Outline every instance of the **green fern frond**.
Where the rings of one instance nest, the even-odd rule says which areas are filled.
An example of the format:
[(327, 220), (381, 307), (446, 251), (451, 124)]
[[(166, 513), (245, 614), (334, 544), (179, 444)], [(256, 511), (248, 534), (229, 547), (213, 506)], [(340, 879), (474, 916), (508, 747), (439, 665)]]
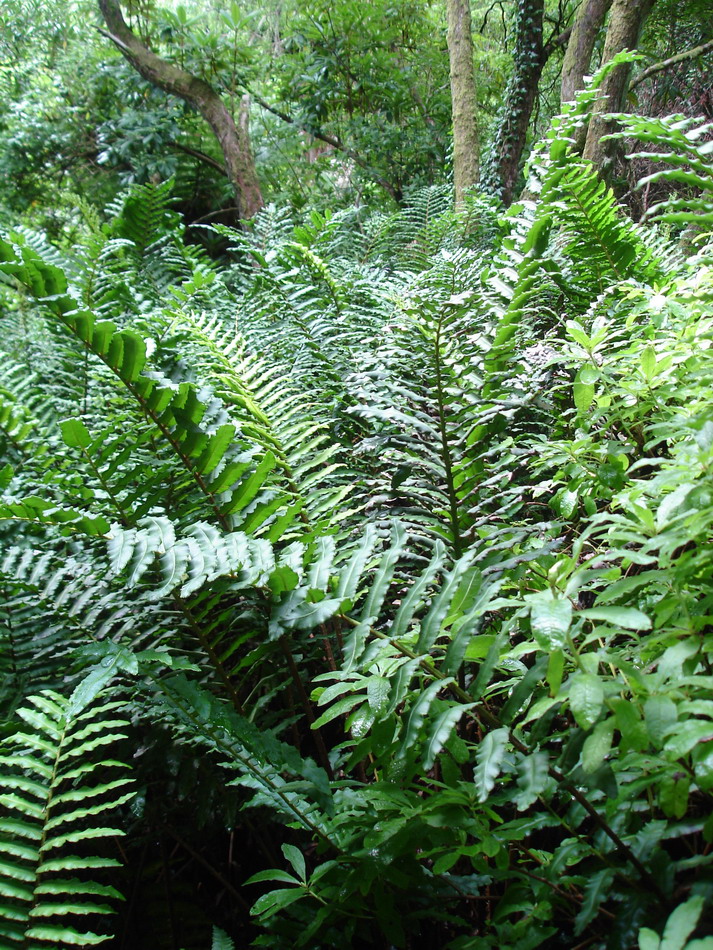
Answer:
[(637, 190), (658, 183), (664, 183), (672, 188), (673, 194), (647, 209), (645, 218), (666, 223), (689, 225), (713, 225), (713, 213), (710, 208), (713, 195), (713, 146), (710, 141), (713, 124), (702, 119), (675, 115), (663, 117), (647, 117), (616, 113), (613, 117), (624, 129), (610, 138), (633, 138), (652, 147), (651, 151), (630, 153), (629, 158), (644, 158), (649, 161), (666, 163), (669, 167), (649, 174), (637, 182)]
[(290, 378), (281, 374), (265, 360), (248, 354), (243, 340), (225, 331), (219, 319), (182, 313), (176, 318), (179, 325), (187, 325), (198, 346), (192, 347), (193, 361), (231, 411), (243, 434), (276, 456), (275, 478), (291, 499), (290, 507), (300, 515), (303, 530), (313, 530), (326, 523), (335, 523), (348, 517), (350, 510), (344, 503), (355, 491), (355, 478), (338, 459), (341, 447), (335, 443), (327, 421), (319, 421), (319, 407), (305, 401), (305, 397)]
[(224, 931), (219, 928), (214, 926), (212, 932), (212, 941), (211, 950), (235, 950), (235, 946), (232, 940)]
[(76, 302), (67, 292), (67, 281), (60, 269), (44, 263), (25, 247), (17, 251), (3, 242), (1, 252), (4, 259), (2, 268), (26, 286), (30, 292), (42, 298), (53, 316), (91, 353), (102, 361), (126, 387), (167, 447), (184, 467), (211, 514), (224, 528), (235, 526), (249, 516), (254, 529), (259, 518), (252, 504), (256, 498), (266, 521), (275, 511), (275, 492), (268, 488), (268, 477), (275, 464), (274, 454), (268, 452), (255, 460), (255, 447), (243, 442), (220, 402), (187, 381), (177, 385), (147, 367), (147, 351), (145, 339), (133, 330), (118, 330), (110, 321), (98, 321), (90, 311), (76, 309)]
[(81, 872), (120, 866), (116, 859), (94, 852), (95, 842), (123, 834), (118, 829), (101, 824), (103, 814), (131, 800), (130, 779), (110, 776), (122, 763), (89, 754), (125, 738), (126, 720), (114, 718), (118, 703), (95, 703), (96, 691), (80, 686), (69, 699), (48, 689), (33, 697), (16, 713), (25, 725), (3, 742), (0, 758), (0, 800), (6, 816), (0, 820), (0, 935), (12, 945), (33, 946), (35, 941), (56, 946), (90, 946), (105, 942), (111, 935), (75, 929), (83, 916), (111, 914), (111, 907), (96, 900), (121, 897), (114, 888), (90, 880)]

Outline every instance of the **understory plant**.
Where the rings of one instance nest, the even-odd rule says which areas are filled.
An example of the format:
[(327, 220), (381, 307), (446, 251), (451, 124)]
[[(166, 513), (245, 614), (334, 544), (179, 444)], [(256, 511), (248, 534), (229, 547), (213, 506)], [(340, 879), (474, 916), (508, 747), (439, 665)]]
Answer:
[[(626, 134), (658, 143), (673, 175), (696, 177), (693, 202), (654, 209), (660, 223), (636, 225), (570, 145), (595, 93), (586, 93), (560, 117), (532, 157), (529, 196), (506, 214), (474, 195), (457, 214), (430, 188), (407, 211), (357, 222), (350, 211), (312, 217), (297, 228), (269, 207), (248, 233), (219, 229), (229, 248), (219, 265), (186, 239), (165, 185), (134, 188), (81, 248), (60, 252), (29, 231), (0, 242), (5, 338), (0, 380), (1, 471), (0, 652), (4, 784), (19, 816), (1, 825), (0, 934), (8, 946), (87, 945), (106, 933), (81, 936), (74, 915), (119, 910), (116, 947), (446, 947), (450, 950), (557, 948), (711, 949), (713, 742), (711, 613), (713, 249), (704, 229), (692, 258), (679, 253), (676, 227), (709, 223), (713, 172), (707, 126), (675, 119), (627, 119)], [(66, 858), (90, 883), (57, 882), (45, 853), (76, 843), (88, 851)], [(106, 808), (127, 836), (112, 854), (88, 855)], [(121, 855), (113, 881), (93, 881), (95, 869)], [(64, 887), (91, 900), (48, 900)]]

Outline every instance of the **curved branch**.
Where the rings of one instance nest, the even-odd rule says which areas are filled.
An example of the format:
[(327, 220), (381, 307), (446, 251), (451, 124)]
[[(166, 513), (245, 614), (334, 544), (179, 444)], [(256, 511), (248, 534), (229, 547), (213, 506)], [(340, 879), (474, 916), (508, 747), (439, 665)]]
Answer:
[(629, 85), (629, 91), (648, 78), (681, 62), (701, 56), (713, 50), (713, 39), (694, 48), (679, 53), (667, 59), (652, 65), (648, 67), (632, 80)]
[(198, 111), (209, 124), (217, 138), (226, 161), (226, 168), (235, 190), (241, 217), (252, 217), (264, 204), (252, 157), (245, 123), (236, 124), (231, 114), (219, 95), (206, 81), (164, 60), (147, 47), (126, 24), (118, 0), (99, 0), (99, 6), (107, 28), (100, 30), (117, 48), (143, 78), (167, 92), (182, 99)]

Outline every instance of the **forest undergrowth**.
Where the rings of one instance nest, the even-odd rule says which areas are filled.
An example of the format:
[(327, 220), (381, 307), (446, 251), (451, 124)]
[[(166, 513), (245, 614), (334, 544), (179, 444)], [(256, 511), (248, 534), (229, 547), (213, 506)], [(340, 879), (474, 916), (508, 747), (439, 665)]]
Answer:
[(76, 244), (63, 246), (21, 227), (0, 242), (3, 338), (0, 368), (0, 686), (3, 749), (0, 764), (0, 948), (109, 945), (120, 948), (338, 947), (701, 950), (713, 949), (713, 681), (712, 656), (713, 388), (713, 145), (710, 126), (691, 119), (620, 116), (626, 143), (662, 163), (652, 177), (671, 194), (636, 225), (587, 163), (569, 148), (596, 92), (589, 91), (559, 117), (532, 156), (526, 197), (507, 211), (476, 192), (454, 213), (449, 188), (423, 188), (393, 214), (353, 208), (296, 222), (288, 211), (268, 206), (247, 230), (210, 228), (225, 253), (212, 258), (171, 207), (171, 184), (132, 186)]

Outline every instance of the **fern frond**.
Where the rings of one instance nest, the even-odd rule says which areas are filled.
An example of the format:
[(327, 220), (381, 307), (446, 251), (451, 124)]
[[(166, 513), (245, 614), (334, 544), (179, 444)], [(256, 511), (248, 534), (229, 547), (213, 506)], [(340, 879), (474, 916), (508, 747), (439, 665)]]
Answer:
[(95, 692), (79, 686), (69, 699), (49, 690), (32, 697), (17, 715), (25, 725), (3, 742), (3, 753), (0, 757), (0, 801), (7, 817), (0, 820), (0, 917), (3, 921), (0, 934), (12, 944), (27, 946), (49, 941), (54, 946), (93, 946), (112, 938), (110, 934), (76, 930), (78, 918), (112, 913), (111, 907), (96, 900), (121, 897), (114, 888), (71, 874), (119, 866), (118, 860), (91, 852), (97, 841), (122, 835), (121, 830), (101, 824), (103, 814), (129, 801), (133, 796), (128, 777), (107, 778), (122, 763), (89, 754), (125, 738), (126, 721), (112, 716), (117, 704), (95, 703)]
[(671, 195), (646, 210), (645, 218), (666, 223), (689, 225), (713, 225), (713, 212), (710, 207), (713, 194), (713, 146), (711, 136), (713, 124), (702, 119), (675, 115), (663, 117), (647, 117), (616, 113), (613, 117), (624, 129), (610, 138), (630, 137), (652, 146), (652, 151), (630, 153), (627, 158), (644, 158), (653, 162), (662, 162), (670, 167), (650, 173), (637, 183), (637, 190), (661, 181), (673, 189)]

